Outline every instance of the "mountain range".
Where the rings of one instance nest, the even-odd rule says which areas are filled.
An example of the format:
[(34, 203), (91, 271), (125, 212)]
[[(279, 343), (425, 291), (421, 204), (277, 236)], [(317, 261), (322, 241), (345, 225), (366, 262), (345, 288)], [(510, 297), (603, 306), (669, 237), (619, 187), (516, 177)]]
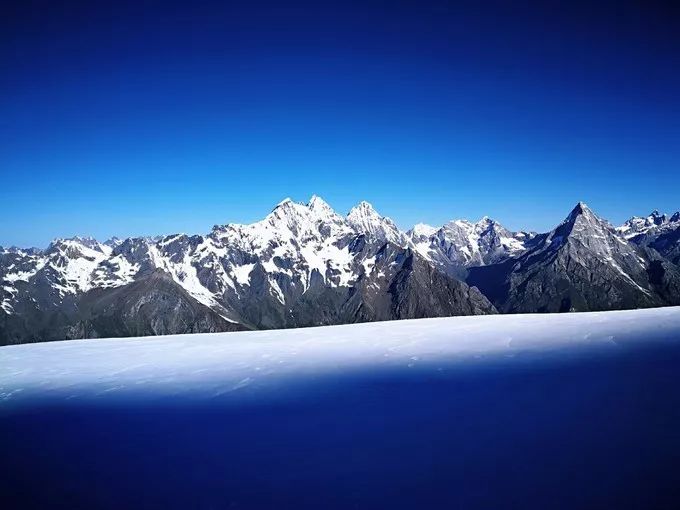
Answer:
[(66, 339), (286, 328), (412, 318), (501, 313), (583, 311), (634, 308), (680, 304), (680, 212), (668, 217), (655, 212), (645, 218), (635, 217), (615, 228), (580, 202), (558, 226), (548, 233), (512, 232), (486, 216), (476, 223), (455, 219), (439, 228), (420, 224), (405, 233), (365, 201), (357, 205), (346, 216), (340, 215), (319, 197), (313, 196), (307, 204), (285, 199), (261, 221), (249, 225), (237, 224), (216, 225), (208, 235), (177, 235), (99, 241), (80, 237), (54, 240), (46, 249), (0, 248), (0, 344)]

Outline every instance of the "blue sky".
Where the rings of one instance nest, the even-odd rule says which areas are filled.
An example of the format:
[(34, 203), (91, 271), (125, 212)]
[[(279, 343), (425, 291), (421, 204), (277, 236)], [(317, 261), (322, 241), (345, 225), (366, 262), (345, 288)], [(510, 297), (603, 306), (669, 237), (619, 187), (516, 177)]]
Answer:
[(580, 199), (617, 224), (633, 214), (680, 210), (680, 61), (680, 37), (674, 31), (679, 16), (660, 5), (544, 2), (518, 7), (509, 2), (480, 2), (288, 3), (184, 3), (18, 3), (4, 15), (0, 32), (0, 245), (45, 246), (52, 238), (80, 234), (98, 237), (207, 232), (213, 224), (259, 220), (284, 196), (303, 201), (318, 193), (341, 213), (365, 198), (405, 229), (420, 221), (438, 225), (454, 217), (476, 219), (486, 214), (515, 229), (550, 230)]

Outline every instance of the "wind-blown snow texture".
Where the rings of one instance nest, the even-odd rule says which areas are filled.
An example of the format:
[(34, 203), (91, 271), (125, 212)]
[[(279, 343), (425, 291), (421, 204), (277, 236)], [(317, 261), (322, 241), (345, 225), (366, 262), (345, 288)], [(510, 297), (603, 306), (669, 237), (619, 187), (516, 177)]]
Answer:
[(680, 308), (667, 308), (617, 312), (441, 318), (279, 331), (242, 332), (148, 338), (85, 340), (0, 347), (0, 507), (25, 509), (122, 508), (202, 509), (489, 508), (675, 508), (680, 494), (677, 460), (680, 456), (680, 388), (676, 381), (680, 362)]
[(149, 338), (82, 340), (0, 347), (0, 403), (6, 405), (35, 398), (62, 399), (92, 398), (96, 400), (138, 395), (145, 397), (190, 395), (201, 399), (222, 398), (285, 385), (287, 378), (307, 379), (332, 374), (346, 374), (356, 370), (401, 369), (419, 368), (436, 371), (452, 365), (493, 361), (506, 357), (537, 356), (587, 347), (601, 347), (614, 350), (636, 343), (680, 336), (680, 307), (647, 310), (555, 315), (523, 315), (446, 318), (380, 322), (368, 324), (270, 331), (169, 336)]

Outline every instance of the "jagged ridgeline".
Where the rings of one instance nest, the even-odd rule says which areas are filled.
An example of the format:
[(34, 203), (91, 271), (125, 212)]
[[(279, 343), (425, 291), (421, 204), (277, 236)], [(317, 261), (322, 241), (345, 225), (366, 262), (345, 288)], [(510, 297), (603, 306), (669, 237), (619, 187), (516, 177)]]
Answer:
[(261, 221), (250, 225), (232, 224), (217, 226), (207, 235), (176, 235), (154, 238), (112, 239), (103, 243), (90, 238), (57, 239), (46, 249), (0, 249), (0, 277), (3, 281), (0, 305), (0, 344), (66, 339), (131, 336), (313, 326), (382, 320), (512, 312), (545, 312), (603, 310), (680, 304), (680, 213), (668, 217), (655, 212), (647, 218), (633, 218), (617, 229), (598, 217), (581, 203), (550, 233), (512, 232), (487, 217), (475, 223), (463, 220), (452, 221), (439, 228), (421, 224), (404, 233), (390, 219), (379, 215), (367, 201), (359, 204), (343, 217), (317, 196), (306, 204), (285, 200)]

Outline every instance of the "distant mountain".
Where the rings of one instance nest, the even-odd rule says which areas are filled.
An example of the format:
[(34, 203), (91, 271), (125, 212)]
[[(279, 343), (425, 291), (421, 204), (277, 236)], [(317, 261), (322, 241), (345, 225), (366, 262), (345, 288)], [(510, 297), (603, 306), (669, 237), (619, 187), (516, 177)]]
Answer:
[(644, 234), (658, 227), (679, 221), (680, 221), (680, 212), (676, 212), (673, 216), (669, 217), (668, 215), (659, 213), (659, 210), (653, 210), (648, 216), (644, 217), (633, 216), (622, 225), (616, 228), (618, 233), (627, 239), (631, 239), (639, 235)]
[(438, 229), (421, 223), (406, 233), (410, 240), (421, 255), (448, 274), (460, 277), (464, 277), (468, 268), (473, 267), (499, 263), (509, 258), (515, 257), (524, 252), (530, 244), (536, 234), (525, 232), (511, 232), (492, 219), (485, 217), (476, 223), (472, 223), (466, 220), (453, 220)]
[(262, 221), (249, 225), (231, 224), (216, 227), (206, 236), (181, 234), (157, 238), (135, 238), (102, 242), (87, 238), (58, 239), (42, 252), (0, 250), (0, 275), (3, 285), (0, 319), (0, 343), (13, 343), (64, 338), (117, 336), (292, 327), (407, 318), (494, 313), (495, 309), (479, 291), (437, 270), (422, 257), (389, 218), (382, 217), (364, 201), (343, 218), (316, 195), (305, 205), (286, 198)]
[(622, 309), (680, 304), (680, 270), (657, 253), (628, 241), (607, 222), (596, 215), (583, 203), (579, 203), (562, 223), (549, 233), (537, 236), (532, 242), (532, 246), (518, 257), (493, 266), (472, 268), (467, 280), (472, 285), (476, 285), (503, 312), (557, 312)]
[(678, 265), (680, 213), (670, 217), (655, 213), (646, 218), (633, 218), (617, 230), (580, 203), (556, 229), (545, 234), (510, 231), (486, 216), (476, 223), (455, 219), (438, 228), (419, 223), (406, 233), (364, 201), (343, 217), (316, 195), (305, 204), (283, 199), (262, 221), (247, 225), (238, 224), (216, 225), (208, 235), (180, 234), (150, 238), (112, 239), (102, 243), (90, 238), (57, 239), (45, 249), (0, 248), (0, 344), (89, 337), (145, 335), (297, 327), (382, 320), (507, 312), (549, 312), (620, 309), (680, 304), (680, 269)]
[(670, 216), (653, 211), (650, 215), (644, 218), (638, 217), (633, 217), (616, 230), (632, 242), (641, 246), (650, 247), (675, 264), (680, 266), (680, 211), (677, 212)]

